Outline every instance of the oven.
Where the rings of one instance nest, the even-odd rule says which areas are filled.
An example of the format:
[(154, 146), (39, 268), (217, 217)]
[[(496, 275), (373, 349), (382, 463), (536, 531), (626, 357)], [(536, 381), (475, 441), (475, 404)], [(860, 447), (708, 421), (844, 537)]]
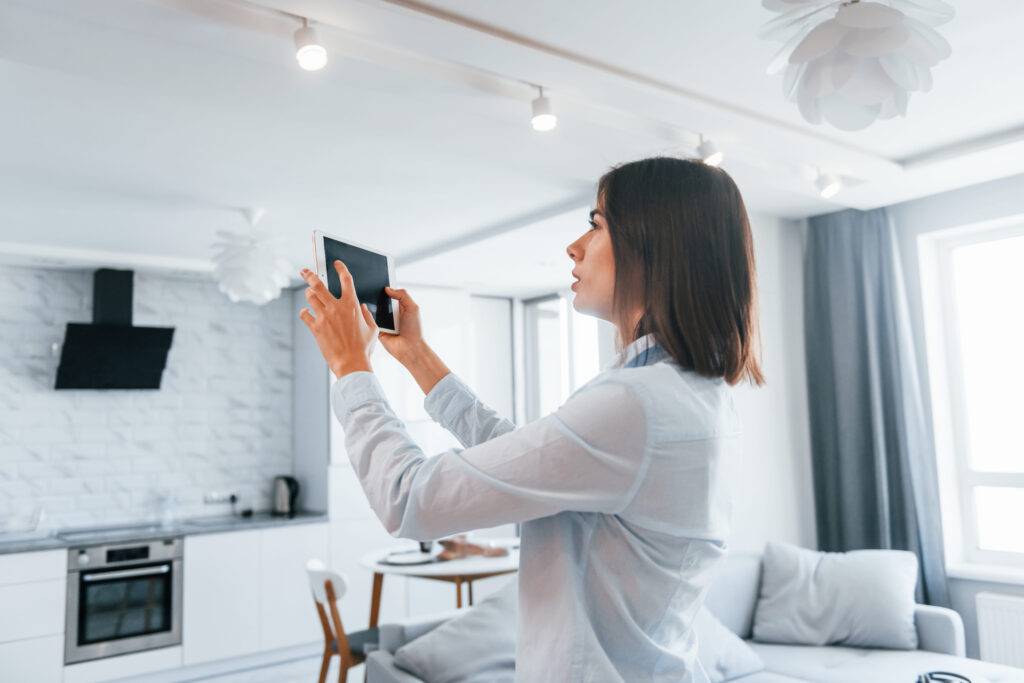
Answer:
[(182, 580), (182, 538), (167, 538), (143, 542), (70, 548), (68, 562), (65, 663), (68, 664), (181, 644)]

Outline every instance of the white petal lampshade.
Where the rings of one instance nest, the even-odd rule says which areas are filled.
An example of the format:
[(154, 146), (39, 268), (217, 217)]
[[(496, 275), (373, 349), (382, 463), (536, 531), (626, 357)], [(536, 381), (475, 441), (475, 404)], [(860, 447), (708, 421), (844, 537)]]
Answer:
[(281, 238), (275, 238), (259, 232), (234, 232), (223, 230), (216, 232), (218, 238), (213, 247), (214, 251), (215, 271), (220, 290), (233, 302), (246, 302), (262, 305), (278, 298), (282, 290), (289, 282), (289, 277), (293, 270), (292, 265), (280, 255)]
[(932, 86), (931, 68), (951, 55), (949, 43), (933, 28), (950, 20), (954, 14), (953, 8), (941, 0), (889, 0), (881, 2), (838, 0), (762, 0), (763, 7), (782, 14), (765, 24), (761, 32), (763, 38), (785, 43), (768, 66), (769, 75), (784, 71), (783, 92), (787, 100), (795, 102), (804, 119), (815, 124), (826, 121), (838, 129), (853, 131), (865, 128), (878, 119), (906, 115), (909, 93), (915, 91), (928, 92)]

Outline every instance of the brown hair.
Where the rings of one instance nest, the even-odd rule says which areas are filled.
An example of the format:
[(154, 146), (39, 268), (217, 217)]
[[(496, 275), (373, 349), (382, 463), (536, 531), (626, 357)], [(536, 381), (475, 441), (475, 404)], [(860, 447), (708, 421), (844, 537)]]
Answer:
[(681, 367), (707, 377), (722, 377), (731, 385), (745, 379), (759, 385), (764, 382), (758, 359), (755, 264), (749, 220), (742, 197), (732, 178), (724, 171), (693, 159), (656, 157), (619, 165), (600, 178), (597, 191), (608, 225), (615, 263), (614, 314), (619, 321), (627, 320), (628, 312), (643, 309), (632, 339), (650, 333)]

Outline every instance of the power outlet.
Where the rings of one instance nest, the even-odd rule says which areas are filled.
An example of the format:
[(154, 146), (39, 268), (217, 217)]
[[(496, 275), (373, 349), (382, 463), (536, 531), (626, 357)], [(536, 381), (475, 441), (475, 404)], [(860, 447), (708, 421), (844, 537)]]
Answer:
[(233, 503), (237, 501), (237, 494), (230, 492), (224, 492), (210, 491), (205, 494), (203, 499), (205, 504), (210, 504)]

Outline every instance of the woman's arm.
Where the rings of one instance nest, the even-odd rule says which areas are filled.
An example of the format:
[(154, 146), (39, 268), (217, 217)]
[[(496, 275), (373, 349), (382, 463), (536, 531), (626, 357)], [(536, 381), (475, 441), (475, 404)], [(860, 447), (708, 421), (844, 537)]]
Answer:
[(423, 339), (419, 307), (406, 290), (389, 288), (385, 292), (399, 303), (400, 335), (380, 334), (381, 341), (390, 354), (406, 368), (426, 395), (425, 408), (432, 418), (455, 436), (465, 448), (474, 446), (514, 429), (515, 425), (479, 400), (469, 387), (459, 380)]
[(403, 422), (392, 412), (373, 373), (355, 371), (340, 378), (331, 389), (332, 408), (345, 433), (347, 452), (371, 505), (391, 534), (426, 541), (454, 533), (552, 515), (565, 510), (617, 513), (626, 508), (642, 478), (647, 458), (645, 410), (637, 393), (619, 382), (599, 382), (579, 391), (556, 412), (515, 431), (509, 432), (466, 450), (453, 450), (427, 458), (406, 432)]
[(515, 424), (498, 414), (494, 409), (484, 403), (453, 373), (449, 373), (433, 387), (424, 402), (425, 409), (434, 421), (442, 426), (457, 438), (463, 447), (467, 448), (478, 445), (498, 436), (515, 430)]

